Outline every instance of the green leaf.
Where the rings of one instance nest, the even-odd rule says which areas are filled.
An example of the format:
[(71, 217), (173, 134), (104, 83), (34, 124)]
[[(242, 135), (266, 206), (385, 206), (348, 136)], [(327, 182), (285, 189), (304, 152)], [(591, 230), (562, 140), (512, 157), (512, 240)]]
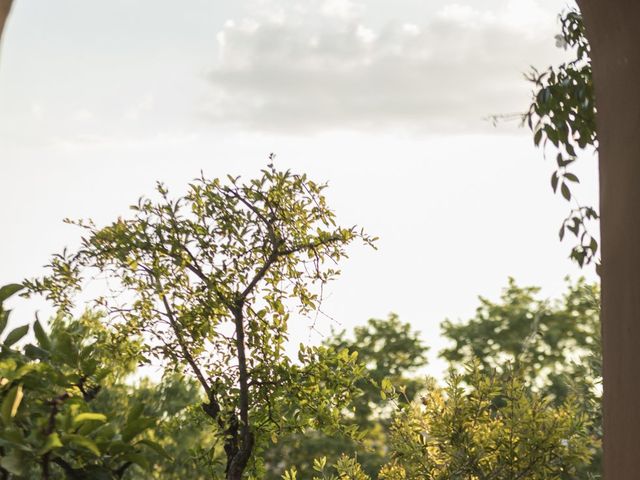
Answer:
[[(107, 451), (111, 455), (117, 455), (131, 451), (132, 446), (119, 440), (114, 440), (112, 435), (103, 435), (102, 429), (99, 433), (99, 439), (103, 446), (103, 450)], [(102, 438), (106, 439), (103, 442)]]
[(553, 172), (551, 179), (551, 184), (554, 194), (557, 190), (558, 182), (559, 178), (558, 176), (558, 172), (556, 171), (557, 172)]
[(148, 470), (150, 465), (148, 459), (143, 455), (139, 453), (130, 452), (132, 453), (127, 453), (124, 457), (124, 459), (128, 460), (136, 464), (145, 470)]
[(568, 187), (565, 183), (562, 183), (561, 188), (561, 193), (564, 198), (568, 201), (571, 199), (571, 195), (570, 191)]
[(91, 421), (97, 421), (103, 423), (107, 421), (106, 415), (99, 413), (89, 412), (85, 412), (77, 415), (73, 418), (73, 425), (76, 426), (84, 422)]
[(146, 417), (142, 417), (128, 423), (122, 431), (122, 437), (123, 441), (127, 442), (145, 430), (155, 425), (156, 421), (152, 418)]
[(575, 183), (579, 183), (579, 179), (578, 178), (575, 174), (569, 173), (565, 173), (564, 176), (564, 178), (570, 181)]
[(548, 124), (544, 126), (544, 130), (546, 134), (548, 139), (552, 142), (555, 147), (558, 147), (558, 134), (556, 130), (554, 129), (552, 125)]
[(127, 416), (126, 423), (127, 424), (131, 423), (140, 417), (143, 413), (144, 408), (144, 404), (141, 402), (136, 402), (131, 408)]
[(22, 453), (17, 450), (13, 450), (7, 455), (0, 458), (0, 466), (1, 466), (10, 473), (17, 476), (21, 476), (25, 473), (24, 469), (26, 465), (27, 465), (22, 457)]
[(85, 375), (90, 376), (94, 374), (98, 366), (99, 362), (96, 358), (82, 358), (81, 363), (81, 368)]
[(4, 330), (5, 329), (8, 322), (8, 318), (9, 316), (10, 310), (6, 311), (5, 309), (3, 312), (2, 307), (0, 303), (0, 336)]
[(16, 343), (28, 333), (29, 329), (29, 325), (23, 325), (12, 330), (7, 336), (4, 341), (4, 346), (9, 347)]
[(538, 146), (541, 140), (542, 136), (542, 129), (539, 129), (535, 132), (534, 137), (534, 143), (537, 147)]
[(25, 440), (22, 434), (22, 431), (16, 428), (4, 428), (0, 433), (0, 440), (1, 440), (19, 448), (22, 447), (28, 452), (29, 448), (23, 445)]
[(45, 350), (49, 351), (51, 348), (50, 340), (39, 321), (40, 320), (36, 320), (33, 327), (35, 335), (40, 347)]
[(76, 433), (85, 436), (89, 434), (99, 428), (104, 427), (103, 422), (93, 421), (84, 422), (77, 428)]
[(49, 434), (47, 438), (43, 447), (39, 450), (38, 454), (43, 455), (52, 450), (56, 448), (59, 448), (63, 446), (58, 433), (54, 432)]
[(568, 159), (563, 159), (559, 161), (558, 162), (558, 166), (561, 167), (565, 167), (569, 165), (575, 161), (575, 158), (566, 158)]
[(73, 367), (76, 367), (78, 362), (78, 352), (76, 346), (74, 345), (72, 337), (68, 334), (63, 334), (58, 337), (58, 341), (56, 343), (56, 351), (60, 352), (64, 359), (66, 364)]
[(93, 440), (81, 435), (75, 434), (67, 434), (62, 436), (65, 442), (74, 444), (81, 447), (85, 448), (93, 453), (94, 455), (98, 456), (102, 455), (98, 447)]
[(24, 348), (24, 352), (27, 357), (33, 359), (46, 360), (51, 355), (47, 351), (36, 346), (32, 344), (27, 344)]
[(34, 371), (42, 371), (42, 365), (34, 362), (31, 362), (24, 364), (17, 369), (14, 374), (12, 378), (14, 380), (18, 380), (30, 373)]
[(577, 237), (579, 233), (581, 225), (582, 225), (579, 219), (575, 218), (574, 218), (572, 224), (568, 225), (567, 224), (567, 229), (570, 231)]
[(167, 459), (168, 460), (172, 461), (171, 457), (161, 445), (156, 442), (147, 439), (143, 439), (138, 442), (138, 444), (141, 444), (146, 446), (150, 448), (154, 451), (159, 455)]
[(6, 300), (24, 288), (24, 286), (20, 284), (8, 284), (0, 287), (0, 305)]
[(23, 392), (22, 385), (18, 385), (13, 387), (5, 397), (0, 408), (2, 419), (5, 425), (8, 425), (11, 420), (16, 414), (23, 397)]

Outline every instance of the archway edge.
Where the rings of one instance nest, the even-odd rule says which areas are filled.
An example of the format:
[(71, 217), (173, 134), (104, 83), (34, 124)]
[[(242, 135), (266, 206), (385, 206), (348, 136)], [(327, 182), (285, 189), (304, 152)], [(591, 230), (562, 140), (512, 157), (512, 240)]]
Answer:
[(4, 29), (12, 4), (13, 0), (0, 0), (0, 39), (1, 41)]

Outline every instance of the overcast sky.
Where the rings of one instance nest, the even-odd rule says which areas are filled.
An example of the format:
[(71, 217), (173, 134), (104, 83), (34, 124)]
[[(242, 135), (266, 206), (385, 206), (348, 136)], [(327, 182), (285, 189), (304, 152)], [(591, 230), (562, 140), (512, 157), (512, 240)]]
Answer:
[[(434, 354), (442, 347), (438, 325), (443, 319), (468, 319), (477, 305), (477, 294), (496, 298), (510, 275), (522, 283), (541, 285), (548, 297), (562, 293), (564, 275), (595, 277), (590, 269), (581, 273), (567, 258), (569, 245), (558, 243), (557, 232), (568, 206), (551, 194), (548, 179), (553, 164), (532, 147), (531, 135), (514, 122), (492, 126), (486, 116), (524, 111), (532, 88), (522, 78), (531, 65), (542, 67), (560, 61), (564, 53), (555, 46), (558, 13), (569, 4), (559, 0), (386, 0), (256, 0), (228, 1), (110, 0), (16, 0), (0, 56), (0, 201), (3, 205), (0, 284), (40, 274), (50, 254), (77, 242), (79, 232), (61, 222), (64, 217), (91, 217), (103, 224), (122, 214), (142, 194), (151, 193), (155, 180), (164, 180), (178, 193), (201, 169), (209, 176), (256, 173), (273, 151), (278, 167), (289, 167), (330, 183), (328, 197), (344, 224), (356, 223), (381, 238), (378, 252), (355, 247), (324, 307), (345, 329), (393, 311), (419, 329), (432, 348), (433, 373), (442, 369)], [(594, 159), (584, 159), (580, 201), (597, 203)], [(294, 342), (310, 340), (304, 321), (293, 328)], [(41, 305), (21, 303), (16, 311), (24, 315)]]

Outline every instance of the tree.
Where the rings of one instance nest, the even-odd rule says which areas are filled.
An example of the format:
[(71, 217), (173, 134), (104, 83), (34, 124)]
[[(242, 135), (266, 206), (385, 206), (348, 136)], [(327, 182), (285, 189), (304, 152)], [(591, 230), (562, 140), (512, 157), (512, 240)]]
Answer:
[(476, 359), (484, 370), (501, 372), (504, 364), (518, 363), (528, 384), (562, 402), (570, 391), (567, 379), (575, 378), (578, 373), (583, 373), (583, 362), (591, 356), (600, 357), (599, 290), (597, 286), (587, 284), (583, 279), (568, 285), (568, 290), (560, 300), (552, 301), (538, 299), (540, 289), (536, 287), (519, 287), (514, 279), (510, 279), (498, 302), (481, 297), (475, 316), (467, 321), (455, 323), (447, 320), (442, 323), (443, 336), (453, 342), (452, 346), (443, 350), (440, 354), (452, 366), (466, 364)]
[(427, 365), (428, 361), (426, 355), (429, 349), (423, 342), (418, 332), (414, 331), (409, 323), (401, 321), (396, 314), (390, 314), (387, 319), (369, 319), (365, 325), (355, 328), (351, 339), (344, 330), (326, 341), (327, 345), (339, 350), (344, 348), (358, 352), (358, 359), (366, 366), (367, 376), (358, 382), (363, 394), (354, 400), (355, 412), (355, 419), (361, 427), (371, 427), (373, 422), (377, 422), (385, 418), (384, 412), (379, 412), (380, 402), (380, 385), (386, 380), (391, 382), (398, 388), (402, 388), (409, 399), (413, 399), (425, 382), (411, 377), (419, 369)]
[(524, 384), (546, 396), (557, 405), (561, 405), (568, 397), (574, 397), (582, 413), (587, 413), (590, 419), (590, 432), (597, 448), (591, 457), (591, 461), (580, 468), (580, 478), (599, 478), (602, 471), (602, 451), (599, 447), (602, 439), (601, 384), (602, 378), (600, 342), (599, 303), (599, 288), (595, 285), (589, 285), (582, 279), (568, 286), (568, 290), (559, 301), (542, 300), (538, 298), (539, 287), (518, 287), (512, 278), (497, 303), (483, 297), (474, 317), (465, 322), (453, 323), (447, 320), (442, 325), (444, 336), (452, 341), (453, 345), (440, 353), (454, 368), (475, 361), (482, 372), (494, 372), (503, 375), (509, 371), (504, 366), (517, 365)]
[(345, 246), (358, 238), (369, 245), (375, 240), (354, 228), (339, 228), (323, 194), (324, 186), (289, 171), (278, 171), (270, 164), (259, 177), (244, 183), (237, 177), (209, 180), (202, 177), (193, 182), (185, 196), (172, 201), (165, 186), (158, 184), (159, 202), (142, 199), (133, 208), (134, 216), (99, 229), (91, 222), (75, 222), (87, 230), (80, 249), (53, 257), (50, 276), (28, 283), (32, 291), (43, 293), (65, 311), (73, 306), (73, 292), (81, 288), (86, 274), (99, 273), (114, 283), (110, 294), (96, 300), (110, 320), (113, 333), (120, 338), (139, 338), (143, 345), (141, 353), (146, 359), (157, 358), (174, 368), (185, 364), (204, 390), (203, 410), (217, 427), (216, 438), (224, 446), (224, 477), (239, 480), (247, 469), (259, 476), (262, 469), (259, 452), (284, 432), (313, 428), (339, 429), (340, 413), (357, 391), (356, 383), (362, 372), (356, 355), (326, 347), (300, 347), (297, 365), (286, 355), (287, 325), (293, 307), (303, 316), (316, 308), (321, 299), (321, 287), (340, 272), (334, 266), (345, 254)]
[(331, 463), (338, 461), (343, 454), (356, 456), (363, 472), (369, 475), (375, 475), (387, 460), (387, 433), (393, 410), (390, 399), (380, 393), (381, 384), (389, 382), (406, 393), (402, 397), (411, 401), (424, 385), (424, 379), (414, 379), (415, 371), (427, 364), (426, 354), (428, 349), (409, 323), (403, 322), (394, 314), (390, 314), (387, 319), (371, 319), (364, 325), (355, 328), (351, 336), (344, 330), (329, 337), (322, 343), (327, 347), (339, 351), (355, 352), (359, 361), (365, 368), (364, 375), (356, 383), (360, 393), (352, 402), (352, 412), (347, 412), (342, 421), (345, 425), (357, 425), (359, 434), (356, 438), (344, 435), (331, 436), (319, 431), (310, 430), (283, 437), (266, 452), (268, 478), (279, 479), (287, 467), (296, 466), (299, 479), (312, 479), (314, 458), (324, 456)]

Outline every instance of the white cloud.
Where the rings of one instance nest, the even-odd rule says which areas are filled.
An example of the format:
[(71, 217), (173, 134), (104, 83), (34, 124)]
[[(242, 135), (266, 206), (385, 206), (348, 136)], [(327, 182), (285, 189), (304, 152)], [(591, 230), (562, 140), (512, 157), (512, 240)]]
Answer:
[(359, 13), (360, 9), (355, 2), (348, 0), (326, 0), (320, 4), (322, 13), (330, 17), (336, 17), (344, 19), (348, 19), (354, 17)]
[(126, 110), (124, 114), (124, 118), (130, 121), (137, 121), (141, 116), (144, 113), (152, 110), (154, 106), (155, 102), (154, 97), (151, 93), (147, 93), (134, 105)]
[(483, 118), (492, 114), (508, 113), (525, 110), (530, 88), (520, 75), (533, 64), (543, 66), (559, 59), (554, 47), (555, 13), (542, 9), (535, 0), (508, 0), (501, 10), (483, 11), (466, 3), (450, 4), (426, 19), (409, 19), (376, 27), (368, 26), (361, 4), (344, 0), (319, 0), (301, 4), (282, 1), (261, 2), (263, 7), (252, 18), (227, 22), (218, 36), (220, 52), (219, 62), (209, 76), (214, 91), (204, 108), (206, 116), (219, 124), (288, 132), (302, 131), (399, 129), (417, 131), (476, 131), (492, 128)]
[(81, 109), (75, 110), (72, 114), (72, 118), (74, 121), (81, 122), (86, 122), (94, 119), (95, 117), (93, 113), (89, 110), (84, 108), (79, 108)]
[(34, 119), (39, 121), (43, 119), (45, 115), (45, 112), (43, 106), (39, 103), (35, 102), (31, 104), (31, 113)]

